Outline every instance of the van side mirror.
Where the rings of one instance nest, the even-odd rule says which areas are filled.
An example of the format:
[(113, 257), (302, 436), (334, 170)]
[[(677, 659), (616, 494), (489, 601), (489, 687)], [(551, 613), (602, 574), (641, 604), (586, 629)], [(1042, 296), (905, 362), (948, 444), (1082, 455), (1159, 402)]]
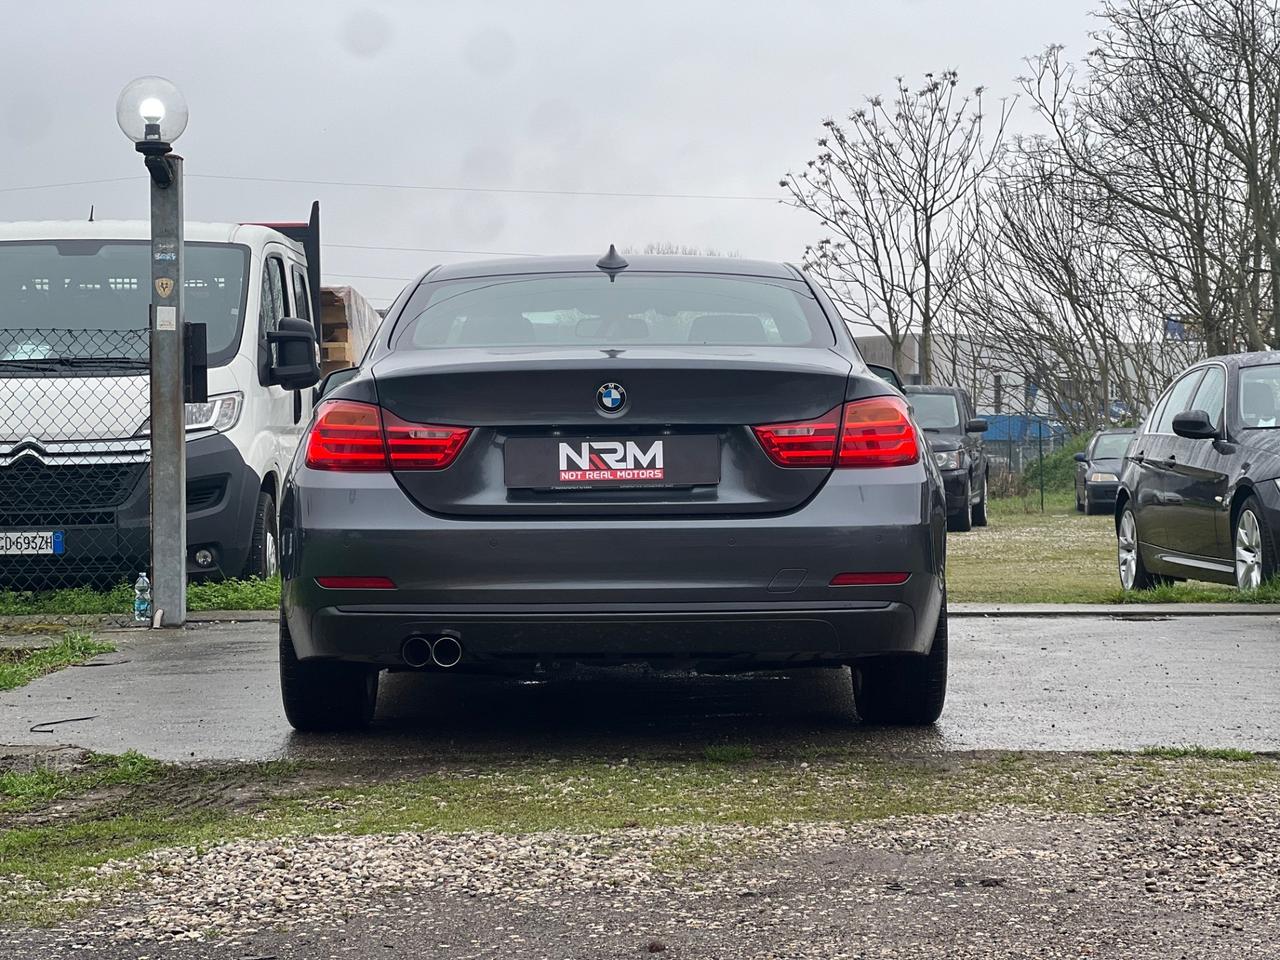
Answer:
[(289, 390), (298, 390), (316, 385), (320, 378), (315, 329), (309, 321), (298, 318), (287, 317), (282, 319), (277, 330), (266, 332), (267, 343), (274, 346), (274, 361), (268, 369), (268, 384), (281, 386)]
[(971, 433), (985, 433), (988, 429), (988, 424), (985, 418), (972, 418), (966, 422), (966, 432)]
[(332, 371), (321, 380), (315, 392), (315, 401), (317, 402), (337, 387), (355, 377), (359, 372), (359, 367), (349, 367)]
[(1087, 463), (1088, 459), (1087, 455), (1083, 452), (1077, 452), (1073, 457), (1074, 461), (1080, 463)]
[(1188, 439), (1201, 440), (1212, 440), (1219, 439), (1219, 432), (1210, 420), (1208, 414), (1202, 410), (1197, 409), (1181, 412), (1173, 418), (1172, 427), (1175, 434)]

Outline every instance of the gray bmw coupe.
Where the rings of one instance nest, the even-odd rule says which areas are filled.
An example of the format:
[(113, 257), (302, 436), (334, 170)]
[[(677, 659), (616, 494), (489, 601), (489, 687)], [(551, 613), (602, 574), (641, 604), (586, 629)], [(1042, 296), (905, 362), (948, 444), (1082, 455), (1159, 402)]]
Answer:
[(833, 303), (794, 266), (727, 258), (620, 256), (612, 249), (604, 256), (501, 260), (435, 267), (399, 296), (359, 367), (331, 375), (294, 460), (282, 499), (280, 665), (285, 714), (297, 729), (335, 729), (366, 724), (373, 716), (381, 670), (531, 672), (552, 664), (644, 663), (718, 671), (850, 665), (858, 713), (868, 723), (929, 724), (941, 714), (946, 686), (945, 504), (937, 471), (900, 392), (867, 369)]

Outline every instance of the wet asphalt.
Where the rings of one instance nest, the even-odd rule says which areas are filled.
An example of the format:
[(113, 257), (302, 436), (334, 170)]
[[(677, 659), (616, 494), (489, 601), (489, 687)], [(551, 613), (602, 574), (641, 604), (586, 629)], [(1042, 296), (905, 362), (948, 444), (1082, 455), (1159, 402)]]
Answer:
[(1280, 616), (1215, 616), (1121, 621), (1103, 617), (952, 619), (952, 676), (946, 711), (935, 728), (911, 731), (865, 727), (855, 720), (847, 670), (826, 670), (724, 677), (655, 673), (634, 669), (600, 670), (519, 682), (443, 674), (384, 674), (376, 725), (362, 735), (302, 735), (292, 732), (280, 711), (274, 623), (195, 624), (179, 632), (118, 631), (105, 634), (119, 650), (0, 695), (0, 744), (45, 746), (67, 744), (108, 753), (132, 750), (170, 761), (362, 758), (387, 760), (498, 754), (526, 757), (562, 755), (616, 756), (677, 752), (728, 741), (776, 751), (795, 745), (863, 746), (872, 751), (1024, 750), (1098, 750), (1186, 744), (1280, 751)]

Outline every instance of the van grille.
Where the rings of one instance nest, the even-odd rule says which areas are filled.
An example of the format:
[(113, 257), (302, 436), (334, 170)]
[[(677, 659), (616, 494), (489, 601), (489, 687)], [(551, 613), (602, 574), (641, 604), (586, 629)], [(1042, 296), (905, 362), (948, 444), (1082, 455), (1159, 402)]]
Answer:
[(0, 468), (0, 502), (7, 513), (66, 513), (120, 506), (134, 489), (146, 466), (141, 463), (79, 465), (48, 465), (28, 455)]

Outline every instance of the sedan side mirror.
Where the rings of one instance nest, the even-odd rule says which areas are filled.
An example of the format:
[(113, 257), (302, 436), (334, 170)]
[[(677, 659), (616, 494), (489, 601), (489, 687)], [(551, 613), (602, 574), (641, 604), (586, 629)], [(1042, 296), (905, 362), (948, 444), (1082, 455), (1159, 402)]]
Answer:
[(985, 418), (975, 418), (968, 420), (966, 426), (966, 432), (971, 433), (985, 433), (988, 429), (988, 424)]
[(320, 371), (317, 353), (315, 329), (309, 321), (298, 318), (282, 318), (278, 329), (266, 332), (267, 343), (276, 347), (274, 361), (268, 369), (268, 382), (292, 391), (314, 386), (320, 379)]
[(1204, 410), (1195, 409), (1176, 414), (1173, 420), (1172, 427), (1175, 434), (1181, 437), (1197, 440), (1214, 440), (1219, 438), (1219, 432), (1210, 420), (1208, 415)]
[(1077, 452), (1073, 458), (1076, 462), (1081, 463), (1086, 463), (1088, 460), (1087, 455), (1083, 452)]

